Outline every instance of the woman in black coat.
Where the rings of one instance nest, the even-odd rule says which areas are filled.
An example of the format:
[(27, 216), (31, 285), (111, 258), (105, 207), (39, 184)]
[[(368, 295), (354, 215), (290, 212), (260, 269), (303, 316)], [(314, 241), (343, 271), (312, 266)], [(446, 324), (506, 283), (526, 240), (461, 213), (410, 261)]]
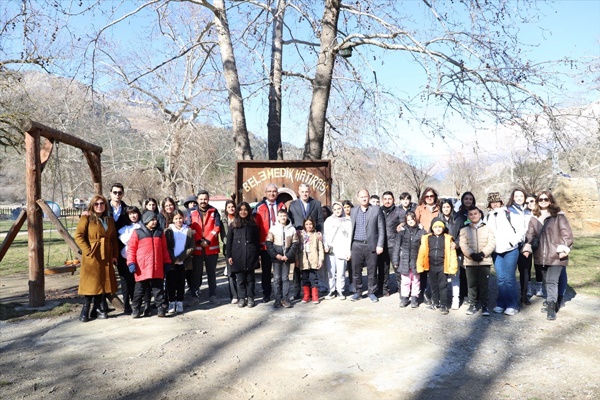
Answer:
[(254, 296), (255, 294), (255, 280), (254, 271), (258, 266), (258, 260), (260, 248), (259, 230), (253, 215), (250, 205), (246, 202), (243, 202), (237, 207), (234, 219), (227, 234), (226, 250), (227, 258), (232, 270), (236, 275), (238, 298), (238, 307), (243, 307), (247, 304), (250, 308), (255, 306)]

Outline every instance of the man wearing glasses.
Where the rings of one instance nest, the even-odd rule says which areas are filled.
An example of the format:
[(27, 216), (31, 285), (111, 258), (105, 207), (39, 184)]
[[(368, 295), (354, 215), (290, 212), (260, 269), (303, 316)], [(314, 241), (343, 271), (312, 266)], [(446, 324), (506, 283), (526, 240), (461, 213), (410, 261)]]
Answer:
[[(120, 183), (115, 183), (111, 185), (110, 198), (110, 205), (108, 213), (114, 220), (117, 233), (124, 226), (132, 224), (126, 211), (127, 205), (122, 200), (124, 193), (124, 186)], [(134, 275), (128, 270), (126, 259), (122, 257), (121, 252), (125, 244), (120, 240), (118, 240), (119, 255), (117, 261), (117, 269), (120, 277), (121, 291), (123, 297), (124, 309), (124, 314), (129, 315), (132, 313), (130, 302), (132, 298), (135, 282)]]

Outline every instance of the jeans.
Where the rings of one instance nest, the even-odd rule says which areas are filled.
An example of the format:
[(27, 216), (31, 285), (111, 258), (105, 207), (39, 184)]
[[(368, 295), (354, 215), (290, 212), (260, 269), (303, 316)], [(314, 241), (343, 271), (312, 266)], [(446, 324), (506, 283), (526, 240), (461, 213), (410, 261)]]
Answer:
[(516, 270), (519, 253), (518, 248), (502, 253), (493, 253), (492, 257), (493, 259), (497, 277), (498, 289), (497, 306), (505, 309), (510, 308), (515, 309), (519, 309), (519, 302), (518, 291), (516, 281)]
[(345, 278), (344, 274), (346, 269), (347, 261), (343, 259), (336, 258), (335, 254), (327, 254), (325, 258), (325, 263), (328, 275), (329, 285), (329, 290), (332, 294), (335, 290), (339, 295), (343, 295), (345, 287)]
[(489, 282), (490, 265), (480, 265), (478, 266), (466, 266), (466, 273), (468, 285), (468, 296), (470, 305), (477, 305), (478, 298), (481, 304), (481, 305), (487, 307), (488, 303), (489, 289)]
[(302, 286), (305, 286), (313, 288), (318, 288), (318, 270), (314, 269), (310, 269), (306, 270), (302, 270), (301, 272), (302, 282)]
[[(563, 271), (567, 269), (563, 266), (543, 266), (542, 272), (544, 276), (544, 280), (546, 285), (547, 295), (547, 302), (557, 302), (557, 298), (559, 294), (562, 295), (564, 294), (559, 291), (559, 284), (561, 276)], [(565, 282), (566, 280), (566, 272), (565, 274)], [(566, 281), (565, 283), (565, 290), (566, 288)]]
[(519, 272), (520, 278), (521, 298), (524, 302), (527, 298), (528, 287), (531, 275), (532, 266), (532, 262), (531, 257), (526, 258), (523, 254), (519, 253), (518, 260), (517, 264)]
[(273, 275), (274, 275), (272, 288), (274, 292), (275, 300), (281, 300), (283, 299), (288, 300), (289, 296), (289, 278), (290, 262), (280, 262), (276, 261), (272, 263)]

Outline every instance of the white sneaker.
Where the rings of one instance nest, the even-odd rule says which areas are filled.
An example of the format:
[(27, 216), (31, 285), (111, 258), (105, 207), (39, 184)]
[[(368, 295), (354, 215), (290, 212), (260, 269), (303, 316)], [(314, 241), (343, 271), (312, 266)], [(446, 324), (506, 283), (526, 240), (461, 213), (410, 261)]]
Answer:
[(458, 310), (460, 305), (458, 298), (453, 298), (452, 304), (451, 307), (452, 310)]
[(346, 296), (344, 295), (340, 295), (339, 297), (338, 295), (339, 300), (346, 300)]
[(336, 297), (336, 293), (334, 292), (330, 292), (329, 294), (324, 297), (324, 299), (329, 300), (334, 299)]
[(493, 311), (496, 313), (501, 314), (505, 311), (504, 308), (498, 306), (493, 309)]
[(218, 299), (215, 295), (211, 296), (210, 295), (209, 301), (211, 304), (215, 304), (215, 305), (220, 303)]
[(176, 301), (176, 312), (179, 313), (183, 313), (183, 302), (178, 301), (177, 303)]
[(168, 307), (168, 311), (166, 311), (170, 314), (172, 314), (176, 312), (176, 306), (175, 302), (169, 302)]
[(507, 308), (504, 312), (505, 315), (512, 316), (516, 315), (519, 311), (516, 309), (511, 308)]
[(231, 304), (238, 304), (239, 300), (240, 299), (234, 298), (231, 300)]

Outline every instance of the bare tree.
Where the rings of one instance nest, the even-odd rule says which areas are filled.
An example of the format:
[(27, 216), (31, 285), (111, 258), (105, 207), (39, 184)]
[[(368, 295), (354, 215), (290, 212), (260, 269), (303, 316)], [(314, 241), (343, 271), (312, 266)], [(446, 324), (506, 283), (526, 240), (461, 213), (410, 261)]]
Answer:
[(421, 198), (421, 193), (425, 187), (428, 180), (433, 176), (434, 168), (434, 164), (426, 162), (424, 159), (418, 159), (413, 157), (409, 157), (405, 160), (406, 164), (405, 167), (402, 171), (402, 175), (407, 183), (414, 191), (417, 198)]

